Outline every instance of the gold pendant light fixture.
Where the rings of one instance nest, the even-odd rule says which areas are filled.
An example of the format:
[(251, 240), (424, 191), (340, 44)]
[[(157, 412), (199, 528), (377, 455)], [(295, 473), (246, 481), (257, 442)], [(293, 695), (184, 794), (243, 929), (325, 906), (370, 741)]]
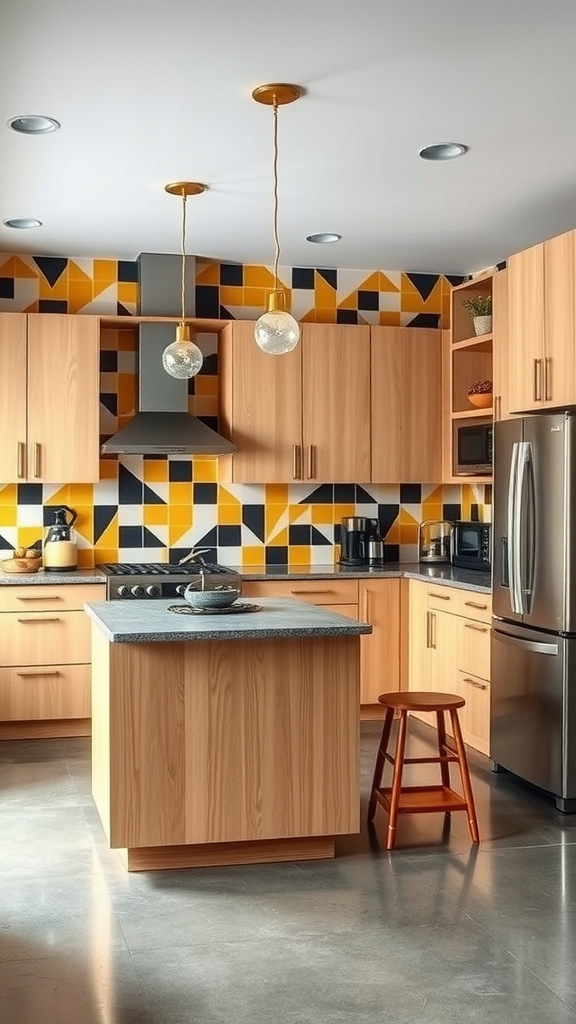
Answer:
[(278, 107), (296, 101), (302, 94), (301, 88), (291, 84), (276, 83), (259, 86), (253, 90), (252, 97), (255, 101), (273, 107), (273, 204), (274, 266), (274, 289), (268, 294), (267, 311), (257, 321), (255, 327), (255, 339), (260, 348), (268, 354), (281, 355), (292, 351), (299, 341), (300, 331), (298, 323), (287, 310), (285, 289), (279, 287), (278, 274), (278, 267), (280, 252), (278, 236)]
[(186, 204), (188, 196), (193, 196), (201, 194), (207, 190), (207, 185), (198, 182), (180, 181), (167, 184), (164, 190), (170, 194), (181, 196), (182, 200), (182, 235), (181, 242), (182, 256), (181, 279), (181, 321), (177, 328), (175, 341), (166, 347), (162, 355), (162, 362), (164, 370), (171, 376), (178, 379), (190, 378), (196, 375), (202, 367), (203, 359), (202, 353), (198, 346), (192, 341), (190, 325), (185, 323), (186, 309), (185, 301), (186, 279)]

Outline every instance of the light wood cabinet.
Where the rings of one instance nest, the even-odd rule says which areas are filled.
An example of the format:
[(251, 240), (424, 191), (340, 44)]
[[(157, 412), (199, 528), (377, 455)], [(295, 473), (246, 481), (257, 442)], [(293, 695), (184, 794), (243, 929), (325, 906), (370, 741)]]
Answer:
[(493, 406), (494, 420), (510, 419), (509, 369), (509, 331), (508, 270), (506, 269), (496, 274), (493, 279), (492, 293), (493, 301), (493, 366), (492, 370), (493, 390)]
[(93, 482), (99, 479), (99, 317), (50, 314), (22, 314), (0, 313), (0, 432), (3, 440), (0, 449), (0, 481), (5, 482), (21, 481), (46, 482)]
[(370, 331), (368, 327), (304, 324), (300, 343), (293, 352), (281, 357), (268, 356), (258, 348), (253, 338), (254, 322), (235, 322), (227, 326), (220, 335), (220, 430), (238, 446), (238, 454), (221, 461), (220, 478), (240, 482), (367, 482), (370, 478)]
[(515, 413), (537, 411), (547, 408), (559, 408), (576, 403), (575, 254), (574, 252), (576, 232), (570, 231), (511, 256), (508, 261), (509, 309), (509, 410)]
[(441, 331), (435, 330), (383, 327), (372, 327), (371, 331), (372, 449), (372, 482), (420, 482), (425, 479), (439, 480), (441, 476), (442, 398), (442, 352)]
[(105, 600), (105, 588), (100, 585), (40, 585), (0, 586), (0, 738), (13, 736), (85, 735), (89, 733), (91, 659), (90, 622), (83, 609), (84, 602)]

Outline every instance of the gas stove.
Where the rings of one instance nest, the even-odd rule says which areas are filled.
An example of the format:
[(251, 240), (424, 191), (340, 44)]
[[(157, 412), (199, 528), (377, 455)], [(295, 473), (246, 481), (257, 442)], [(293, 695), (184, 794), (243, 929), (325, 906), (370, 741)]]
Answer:
[(221, 566), (205, 562), (199, 558), (196, 562), (180, 565), (157, 563), (115, 563), (101, 564), (95, 567), (107, 576), (107, 599), (139, 599), (170, 598), (182, 595), (193, 577), (198, 577), (203, 574), (227, 576), (231, 576), (231, 570)]

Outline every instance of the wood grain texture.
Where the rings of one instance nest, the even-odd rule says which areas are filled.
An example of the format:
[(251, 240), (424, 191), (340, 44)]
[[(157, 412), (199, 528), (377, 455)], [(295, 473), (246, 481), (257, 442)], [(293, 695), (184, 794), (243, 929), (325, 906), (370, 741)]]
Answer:
[[(36, 314), (28, 316), (28, 473), (31, 480), (54, 482), (70, 480), (78, 483), (99, 481), (99, 318), (95, 316), (76, 316), (53, 314)], [(36, 444), (40, 446), (38, 467), (35, 452)]]
[(83, 611), (45, 611), (39, 612), (26, 610), (21, 612), (0, 614), (0, 663), (1, 667), (16, 666), (42, 666), (89, 663), (90, 657), (90, 621)]
[(516, 413), (542, 409), (542, 402), (535, 397), (543, 392), (543, 379), (542, 366), (534, 361), (544, 359), (544, 340), (545, 324), (544, 301), (544, 244), (542, 243), (511, 256), (508, 261), (509, 313), (509, 411)]
[(342, 580), (330, 580), (303, 580), (281, 581), (274, 580), (256, 581), (248, 581), (243, 583), (243, 597), (289, 597), (319, 605), (358, 604), (358, 579)]
[(58, 584), (56, 579), (53, 584), (35, 584), (0, 586), (0, 612), (16, 611), (20, 613), (31, 611), (46, 611), (83, 610), (85, 602), (96, 602), (105, 600), (105, 584)]
[(359, 580), (359, 619), (372, 623), (374, 632), (361, 638), (361, 675), (360, 698), (362, 705), (377, 703), (379, 694), (400, 688), (400, 641), (401, 637), (400, 618), (400, 579)]
[(293, 461), (293, 445), (302, 446), (302, 346), (298, 345), (292, 352), (280, 357), (273, 357), (263, 352), (254, 341), (254, 321), (236, 321), (222, 333), (219, 344), (220, 386), (220, 424), (222, 431), (238, 447), (238, 453), (224, 463), (220, 479), (229, 479), (238, 482), (291, 482), (295, 479)]
[(469, 621), (459, 618), (458, 653), (458, 669), (476, 677), (486, 680), (490, 680), (490, 626)]
[(401, 352), (401, 329), (392, 327), (371, 327), (371, 383), (372, 453), (371, 480), (378, 482), (403, 482), (402, 419), (404, 387)]
[(250, 864), (261, 863), (326, 859), (335, 857), (335, 844), (333, 839), (323, 837), (319, 838), (305, 838), (269, 840), (233, 843), (201, 844), (194, 846), (165, 846), (153, 848), (138, 848), (122, 851), (125, 864), (129, 871), (134, 871)]
[(90, 664), (82, 665), (57, 665), (34, 667), (0, 668), (0, 721), (48, 720), (53, 719), (86, 719), (90, 717)]
[(66, 737), (89, 737), (91, 733), (91, 723), (89, 718), (83, 719), (35, 721), (0, 722), (0, 740), (42, 739)]
[[(18, 445), (27, 445), (27, 399), (26, 394), (27, 364), (26, 315), (18, 313), (0, 313), (0, 374), (1, 390), (0, 413), (0, 479), (4, 482), (18, 481), (19, 477)], [(22, 452), (23, 465), (21, 469), (23, 473), (22, 479), (26, 478), (26, 453), (25, 448)]]
[(488, 756), (490, 751), (490, 685), (487, 680), (477, 677), (469, 672), (459, 671), (458, 690), (467, 702), (460, 712), (460, 722), (464, 742)]
[[(106, 685), (110, 695), (109, 728), (111, 773), (110, 842), (116, 848), (242, 841), (355, 833), (359, 828), (358, 725), (359, 679), (359, 637), (302, 640), (187, 644), (109, 645), (110, 674), (108, 683), (95, 680), (95, 691)], [(99, 715), (99, 703), (93, 700), (93, 715)], [(94, 737), (100, 736), (100, 725), (94, 722)]]
[(509, 402), (509, 329), (508, 274), (508, 269), (496, 273), (493, 280), (493, 369), (492, 373), (493, 385), (493, 398), (494, 420), (510, 419)]
[[(362, 326), (304, 324), (302, 328), (302, 358), (303, 408), (302, 412), (304, 453), (304, 478), (321, 482), (342, 481), (369, 482), (371, 477), (370, 362), (370, 328)], [(312, 463), (309, 467), (309, 446), (312, 446)]]
[(544, 405), (549, 408), (559, 408), (576, 403), (576, 332), (575, 261), (574, 254), (576, 231), (570, 231), (544, 242), (544, 304), (545, 328)]
[(111, 838), (111, 771), (110, 750), (111, 732), (110, 709), (110, 672), (109, 643), (98, 627), (92, 623), (91, 632), (91, 657), (92, 665), (91, 688), (92, 739), (91, 754), (91, 777), (92, 793), (104, 830), (109, 842)]

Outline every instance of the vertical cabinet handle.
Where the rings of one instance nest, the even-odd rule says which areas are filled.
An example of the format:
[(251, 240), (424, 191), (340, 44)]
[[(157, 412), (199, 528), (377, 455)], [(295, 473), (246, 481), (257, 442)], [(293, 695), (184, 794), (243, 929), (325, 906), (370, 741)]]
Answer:
[(315, 474), (314, 475), (315, 453), (315, 445), (309, 445), (308, 454), (308, 479), (313, 479)]
[(25, 456), (26, 448), (24, 442), (18, 442), (17, 447), (17, 475), (19, 479), (25, 478)]
[(293, 444), (292, 449), (292, 467), (293, 479), (295, 480), (299, 479), (299, 458), (300, 446), (296, 444)]
[(35, 478), (40, 478), (41, 474), (41, 445), (38, 443), (34, 443), (34, 474)]
[(542, 366), (543, 360), (534, 358), (534, 363), (533, 397), (536, 402), (542, 401), (542, 382), (541, 378), (542, 374)]
[(436, 649), (436, 615), (432, 611), (431, 616), (431, 645), (433, 649)]
[(547, 402), (552, 400), (552, 357), (546, 357), (544, 361), (544, 397)]
[(426, 611), (426, 647), (428, 650), (431, 646), (431, 615), (430, 611)]

